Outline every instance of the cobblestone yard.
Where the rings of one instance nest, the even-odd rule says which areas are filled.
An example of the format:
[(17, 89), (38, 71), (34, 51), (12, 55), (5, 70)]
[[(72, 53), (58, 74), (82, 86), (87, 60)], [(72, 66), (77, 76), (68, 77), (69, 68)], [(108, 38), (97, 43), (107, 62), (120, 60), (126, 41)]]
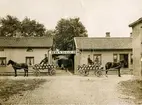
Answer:
[[(132, 76), (130, 75), (124, 75), (121, 77), (116, 76), (118, 75), (109, 75), (109, 77), (104, 77), (106, 76), (100, 77), (89, 77), (73, 76), (69, 75), (71, 76), (55, 76), (51, 77), (47, 76), (41, 77), (26, 77), (26, 79), (37, 78), (42, 78), (47, 79), (47, 82), (42, 85), (38, 88), (32, 91), (27, 91), (23, 93), (24, 94), (20, 96), (16, 95), (10, 98), (9, 101), (6, 102), (5, 105), (9, 105), (10, 102), (11, 104), (10, 105), (134, 105), (134, 104), (128, 96), (121, 95), (118, 91), (117, 86), (120, 81), (131, 79)], [(16, 78), (11, 76), (6, 78), (17, 79), (22, 79), (25, 77), (20, 77), (22, 76), (16, 77)]]

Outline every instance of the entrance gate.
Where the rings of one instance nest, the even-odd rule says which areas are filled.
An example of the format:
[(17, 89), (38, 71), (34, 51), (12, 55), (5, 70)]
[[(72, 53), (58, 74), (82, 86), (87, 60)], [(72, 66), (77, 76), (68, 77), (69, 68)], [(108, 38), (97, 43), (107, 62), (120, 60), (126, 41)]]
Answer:
[[(58, 61), (61, 61), (59, 59), (61, 59), (61, 58), (59, 58), (60, 57), (62, 56), (62, 57), (65, 57), (68, 58), (68, 60), (64, 60), (65, 63), (67, 63), (68, 60), (70, 60), (72, 62), (72, 65), (70, 65), (72, 70), (71, 71), (73, 74), (75, 69), (75, 55), (76, 55), (76, 51), (52, 51), (50, 53), (51, 56), (50, 56), (50, 59), (51, 60), (50, 63), (54, 63), (55, 64), (55, 62), (58, 60)], [(62, 66), (59, 63), (58, 66)], [(65, 59), (65, 58), (62, 58), (62, 59)], [(58, 58), (58, 59), (57, 58)]]

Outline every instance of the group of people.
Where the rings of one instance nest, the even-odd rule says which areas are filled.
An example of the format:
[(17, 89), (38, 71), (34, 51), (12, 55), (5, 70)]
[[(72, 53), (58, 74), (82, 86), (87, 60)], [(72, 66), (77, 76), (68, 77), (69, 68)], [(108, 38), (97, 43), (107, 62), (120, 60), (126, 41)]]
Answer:
[[(42, 61), (41, 59), (40, 65), (47, 64), (48, 62), (48, 58), (46, 53), (45, 56), (45, 57)], [(88, 60), (87, 58), (88, 62), (89, 65), (91, 65), (95, 63), (90, 59), (90, 55), (88, 55)], [(95, 62), (99, 62), (98, 57), (97, 59), (96, 57)]]
[[(53, 57), (53, 59), (52, 63), (57, 67), (62, 67), (60, 68), (65, 69), (67, 67), (72, 65), (72, 61), (70, 59), (66, 59), (62, 58), (64, 59), (60, 59), (57, 57)], [(43, 58), (39, 64), (42, 65), (50, 63), (48, 61), (48, 59), (47, 54), (45, 54), (44, 60)]]
[[(48, 57), (47, 57), (47, 54), (46, 53), (44, 59), (41, 60), (40, 65), (44, 65), (44, 64), (47, 64), (50, 63), (48, 62)], [(53, 62), (55, 65), (58, 66), (58, 60), (56, 62), (55, 57)], [(58, 59), (58, 58), (57, 59)]]
[(96, 58), (93, 63), (92, 59), (91, 61), (90, 55), (88, 55), (88, 60), (87, 58), (88, 62), (88, 65), (93, 65), (95, 61), (95, 63), (100, 63), (99, 60), (98, 55)]

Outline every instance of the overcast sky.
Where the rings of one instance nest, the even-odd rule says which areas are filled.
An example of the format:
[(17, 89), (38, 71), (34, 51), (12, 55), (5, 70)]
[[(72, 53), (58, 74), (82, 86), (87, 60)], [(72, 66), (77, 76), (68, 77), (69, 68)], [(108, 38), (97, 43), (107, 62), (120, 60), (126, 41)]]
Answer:
[(19, 19), (23, 19), (25, 16), (32, 18), (30, 19), (35, 19), (46, 26), (47, 29), (54, 29), (57, 23), (61, 18), (76, 17), (80, 17), (80, 19), (86, 28), (88, 32), (89, 37), (99, 37), (105, 36), (105, 32), (110, 32), (112, 37), (123, 37), (121, 36), (128, 37), (130, 34), (131, 30), (132, 29), (128, 27), (128, 25), (141, 17), (142, 17), (142, 0), (0, 0), (0, 16), (4, 18), (7, 14), (15, 16), (19, 18)]

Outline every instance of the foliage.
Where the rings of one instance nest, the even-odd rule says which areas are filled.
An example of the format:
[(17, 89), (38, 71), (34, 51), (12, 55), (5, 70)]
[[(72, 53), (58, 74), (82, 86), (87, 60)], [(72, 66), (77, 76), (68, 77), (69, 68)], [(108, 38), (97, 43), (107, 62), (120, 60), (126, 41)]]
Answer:
[(73, 50), (75, 46), (74, 41), (74, 37), (88, 37), (87, 32), (84, 26), (81, 22), (79, 18), (75, 18), (63, 19), (59, 20), (55, 28), (55, 30), (46, 30), (45, 26), (42, 24), (41, 24), (35, 20), (31, 20), (30, 18), (26, 17), (21, 21), (16, 17), (8, 15), (4, 18), (0, 18), (0, 36), (15, 37), (34, 37), (49, 36), (53, 36), (54, 38), (54, 43), (53, 47), (62, 50)]
[(3, 36), (15, 36), (16, 35), (16, 31), (19, 31), (21, 27), (21, 24), (19, 20), (15, 17), (8, 15), (7, 14), (6, 18), (1, 18), (0, 21), (0, 26), (1, 24), (0, 29), (0, 35)]
[(55, 30), (47, 30), (45, 34), (45, 36), (55, 36)]
[(60, 22), (59, 20), (55, 29), (56, 34), (54, 38), (54, 43), (56, 48), (62, 50), (73, 50), (74, 48), (74, 37), (85, 37), (89, 36), (87, 34), (87, 32), (85, 28), (82, 23), (81, 23), (79, 18), (72, 18), (68, 19), (61, 19)]
[(45, 34), (46, 29), (45, 29), (44, 25), (39, 23), (35, 20), (30, 20), (30, 18), (27, 18), (27, 17), (22, 20), (23, 21), (17, 20), (19, 19), (13, 16), (7, 15), (6, 18), (1, 18), (0, 21), (0, 36), (3, 36), (14, 37), (18, 35), (26, 37), (33, 36), (44, 36)]
[(44, 36), (45, 34), (45, 32), (46, 28), (45, 30), (44, 25), (39, 23), (34, 20), (30, 20), (30, 19), (26, 17), (21, 23), (22, 29), (21, 28), (22, 34), (22, 35), (26, 37), (27, 36)]

